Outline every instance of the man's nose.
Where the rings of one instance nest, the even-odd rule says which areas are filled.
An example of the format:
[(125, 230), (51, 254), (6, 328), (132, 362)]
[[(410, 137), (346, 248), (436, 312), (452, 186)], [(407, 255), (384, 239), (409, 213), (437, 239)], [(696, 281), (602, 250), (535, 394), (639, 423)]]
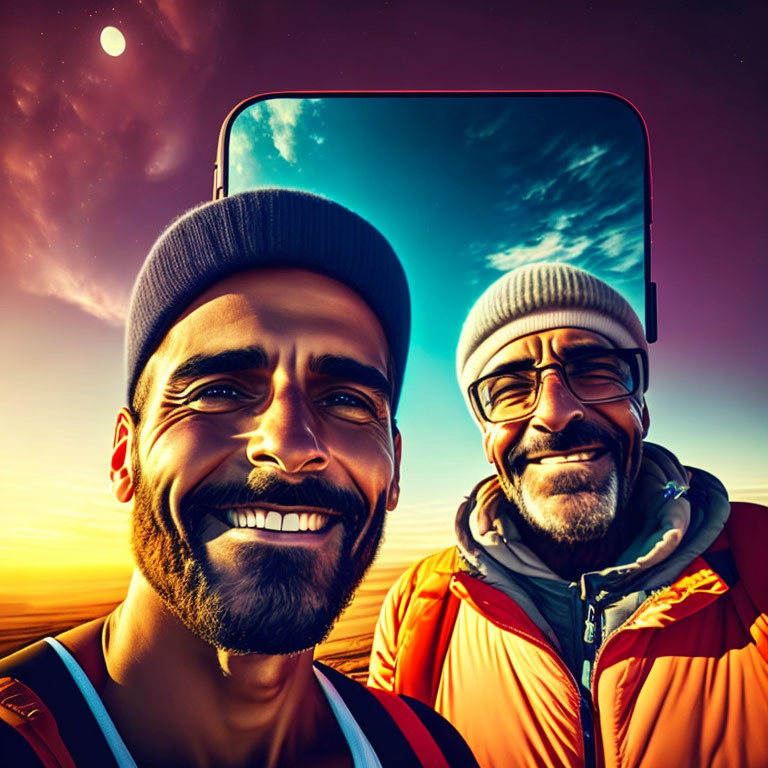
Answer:
[(330, 458), (327, 448), (318, 435), (319, 427), (311, 412), (311, 406), (302, 394), (292, 387), (285, 387), (274, 395), (266, 410), (257, 416), (257, 424), (249, 436), (247, 451), (249, 461), (255, 466), (274, 465), (288, 473), (319, 471), (327, 466)]
[(584, 405), (572, 393), (563, 379), (563, 375), (559, 370), (552, 368), (542, 372), (541, 377), (539, 399), (531, 420), (531, 426), (541, 431), (553, 433), (562, 431), (570, 422), (585, 419)]

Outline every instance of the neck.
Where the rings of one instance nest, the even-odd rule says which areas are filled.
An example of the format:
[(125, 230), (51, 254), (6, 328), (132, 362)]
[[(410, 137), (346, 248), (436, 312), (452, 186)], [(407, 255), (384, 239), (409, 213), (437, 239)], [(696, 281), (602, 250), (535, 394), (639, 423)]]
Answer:
[(635, 530), (627, 530), (615, 521), (611, 525), (605, 536), (595, 540), (570, 542), (555, 540), (545, 532), (535, 529), (515, 510), (511, 516), (520, 533), (521, 539), (555, 574), (569, 581), (577, 581), (585, 573), (601, 570), (614, 565), (621, 554), (629, 545), (635, 535)]
[(587, 541), (563, 541), (554, 539), (550, 533), (530, 524), (514, 503), (508, 499), (497, 481), (490, 486), (489, 492), (495, 498), (492, 503), (485, 502), (481, 506), (478, 521), (481, 534), (493, 527), (493, 518), (498, 514), (506, 515), (512, 520), (523, 543), (536, 554), (549, 569), (562, 578), (576, 582), (584, 573), (601, 570), (614, 565), (639, 532), (642, 522), (642, 516), (632, 512), (628, 505), (618, 512), (603, 537)]
[(292, 656), (238, 655), (213, 648), (193, 634), (163, 603), (141, 574), (136, 570), (126, 599), (107, 620), (104, 637), (104, 655), (109, 676), (101, 697), (136, 762), (143, 766), (220, 766), (228, 768), (255, 764), (273, 767), (298, 764), (312, 765), (314, 760), (346, 761), (348, 754), (346, 743), (313, 673), (312, 649)]

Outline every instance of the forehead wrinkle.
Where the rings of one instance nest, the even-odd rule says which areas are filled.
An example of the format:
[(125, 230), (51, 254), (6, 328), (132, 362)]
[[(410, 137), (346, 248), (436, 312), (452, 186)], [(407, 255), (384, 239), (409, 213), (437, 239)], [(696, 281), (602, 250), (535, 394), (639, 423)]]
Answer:
[(593, 350), (617, 348), (611, 340), (597, 332), (586, 329), (565, 327), (540, 331), (512, 340), (499, 349), (485, 365), (480, 373), (479, 378), (503, 372), (510, 368), (533, 367), (541, 363), (548, 349), (556, 360), (563, 362), (576, 355)]

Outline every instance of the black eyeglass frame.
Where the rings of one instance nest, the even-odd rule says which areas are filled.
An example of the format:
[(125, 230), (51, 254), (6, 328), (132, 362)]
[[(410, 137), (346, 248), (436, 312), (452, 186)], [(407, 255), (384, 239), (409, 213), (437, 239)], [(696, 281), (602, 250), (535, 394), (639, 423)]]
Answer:
[(575, 393), (565, 372), (564, 366), (581, 359), (598, 356), (604, 353), (593, 351), (573, 357), (564, 362), (558, 361), (542, 366), (532, 366), (536, 376), (536, 395), (529, 409), (523, 414), (514, 418), (492, 419), (487, 416), (480, 397), (479, 388), (484, 381), (501, 376), (513, 371), (512, 366), (508, 372), (503, 369), (497, 370), (472, 382), (468, 388), (468, 395), (474, 411), (479, 420), (491, 423), (500, 423), (520, 421), (529, 417), (537, 408), (541, 392), (541, 375), (544, 370), (554, 368), (559, 369), (561, 377), (569, 391), (579, 402), (586, 404), (596, 404), (620, 401), (635, 396), (641, 388), (643, 392), (647, 391), (649, 379), (648, 372), (648, 358), (645, 350), (638, 348), (620, 349), (606, 349), (605, 351), (625, 361), (630, 366), (635, 386), (633, 390), (625, 394), (591, 400), (585, 400)]

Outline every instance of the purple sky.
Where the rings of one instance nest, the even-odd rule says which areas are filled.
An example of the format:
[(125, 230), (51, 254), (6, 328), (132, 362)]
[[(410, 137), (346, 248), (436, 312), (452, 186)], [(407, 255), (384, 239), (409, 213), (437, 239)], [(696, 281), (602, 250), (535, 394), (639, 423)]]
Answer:
[[(0, 382), (2, 480), (13, 477), (104, 479), (113, 414), (122, 403), (121, 323), (132, 280), (152, 241), (166, 223), (184, 209), (210, 196), (217, 135), (225, 115), (240, 101), (256, 92), (318, 89), (596, 89), (616, 92), (631, 100), (645, 117), (651, 139), (654, 209), (652, 270), (659, 289), (659, 342), (652, 347), (652, 439), (671, 445), (687, 463), (702, 466), (747, 489), (756, 500), (768, 497), (768, 419), (766, 415), (768, 270), (766, 255), (766, 130), (768, 79), (764, 40), (768, 12), (763, 2), (664, 2), (631, 4), (612, 2), (464, 3), (334, 2), (332, 12), (307, 1), (209, 3), (198, 0), (142, 0), (130, 3), (46, 3), (29, 0), (5, 10), (0, 32), (0, 75), (6, 99), (0, 125), (0, 160), (6, 193), (0, 216), (0, 352), (5, 370)], [(111, 59), (99, 48), (99, 31), (108, 24), (119, 26), (128, 41), (125, 55)], [(0, 502), (0, 518), (19, 502), (19, 491), (8, 485)]]

